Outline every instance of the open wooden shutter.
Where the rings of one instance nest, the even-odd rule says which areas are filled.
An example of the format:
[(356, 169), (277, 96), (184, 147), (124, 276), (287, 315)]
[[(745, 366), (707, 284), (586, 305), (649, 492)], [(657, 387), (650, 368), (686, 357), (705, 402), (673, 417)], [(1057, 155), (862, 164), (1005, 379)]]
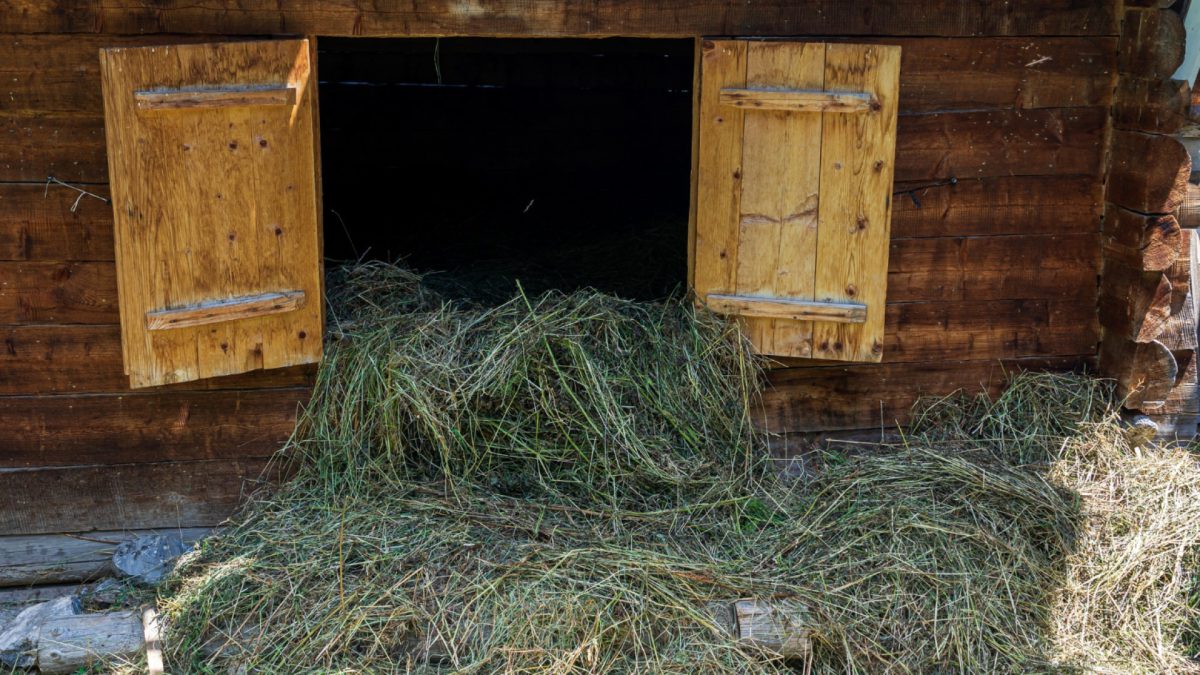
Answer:
[(755, 41), (705, 41), (702, 50), (694, 273), (693, 284), (699, 299), (715, 311), (742, 317), (751, 340), (761, 353), (781, 356), (879, 362), (882, 352), (896, 123), (900, 48), (895, 46)]
[(316, 90), (308, 40), (291, 40), (106, 49), (100, 52), (114, 221), (124, 365), (134, 388), (320, 361), (323, 323), (319, 199), (314, 120)]

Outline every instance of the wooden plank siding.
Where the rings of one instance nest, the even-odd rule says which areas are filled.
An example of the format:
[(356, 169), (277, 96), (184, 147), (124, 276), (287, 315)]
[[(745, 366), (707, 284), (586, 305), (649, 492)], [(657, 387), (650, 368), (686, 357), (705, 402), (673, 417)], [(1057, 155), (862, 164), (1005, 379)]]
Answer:
[(1016, 367), (1073, 369), (1094, 363), (1099, 335), (1095, 311), (1099, 266), (1102, 163), (1117, 60), (1115, 3), (1044, 0), (999, 4), (944, 1), (918, 12), (902, 1), (812, 0), (747, 5), (688, 1), (572, 3), (533, 0), (511, 17), (493, 5), (468, 14), (451, 9), (460, 3), (422, 3), (416, 11), (378, 3), (275, 3), (222, 0), (206, 3), (75, 0), (0, 0), (0, 73), (0, 428), (8, 451), (0, 465), (0, 534), (212, 525), (228, 514), (270, 453), (283, 441), (312, 378), (312, 368), (254, 373), (130, 394), (120, 359), (110, 206), (85, 196), (73, 213), (77, 192), (43, 183), (51, 174), (107, 196), (107, 174), (97, 56), (99, 47), (196, 41), (212, 34), (436, 35), (504, 33), (544, 35), (830, 35), (902, 46), (896, 190), (956, 176), (958, 186), (917, 191), (920, 209), (905, 195), (895, 196), (883, 364), (849, 366), (793, 362), (771, 373), (764, 418), (776, 431), (866, 429), (903, 420), (917, 395), (998, 388), (1005, 372)]

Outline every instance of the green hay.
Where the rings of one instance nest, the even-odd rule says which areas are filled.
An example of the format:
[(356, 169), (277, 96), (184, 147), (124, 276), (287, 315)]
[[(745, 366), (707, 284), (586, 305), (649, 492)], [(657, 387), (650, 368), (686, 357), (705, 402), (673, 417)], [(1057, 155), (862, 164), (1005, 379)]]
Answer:
[[(923, 409), (905, 443), (854, 453), (824, 452), (819, 474), (791, 484), (777, 480), (766, 464), (765, 439), (753, 429), (759, 368), (735, 330), (683, 302), (633, 303), (590, 292), (518, 297), (492, 308), (445, 302), (403, 268), (373, 264), (348, 268), (332, 281), (331, 341), (313, 399), (284, 455), (295, 476), (275, 494), (262, 498), (182, 566), (159, 600), (169, 619), (169, 664), (173, 671), (218, 672), (240, 667), (252, 672), (584, 672), (772, 673), (808, 668), (815, 672), (1020, 672), (1074, 669), (1162, 672), (1190, 667), (1179, 645), (1189, 620), (1187, 564), (1200, 538), (1200, 473), (1183, 450), (1127, 448), (1102, 384), (1079, 376), (1020, 374), (1000, 399), (946, 399)], [(798, 599), (809, 607), (815, 644), (811, 663), (792, 664), (733, 641), (713, 624), (706, 603), (745, 597)]]

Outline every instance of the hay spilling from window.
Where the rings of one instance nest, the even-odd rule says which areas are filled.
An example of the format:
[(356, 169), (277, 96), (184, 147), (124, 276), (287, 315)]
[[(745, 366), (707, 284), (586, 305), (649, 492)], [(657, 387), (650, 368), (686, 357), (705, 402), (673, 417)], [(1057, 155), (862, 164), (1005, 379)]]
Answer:
[[(1200, 536), (1200, 471), (1184, 450), (1129, 449), (1111, 416), (1105, 386), (1078, 376), (1020, 375), (1000, 400), (954, 399), (929, 405), (903, 443), (880, 447), (842, 445), (819, 453), (812, 476), (785, 483), (769, 470), (765, 442), (751, 423), (761, 373), (736, 330), (682, 302), (634, 303), (591, 292), (518, 297), (493, 308), (444, 301), (403, 268), (376, 263), (344, 269), (331, 282), (331, 341), (314, 397), (284, 455), (295, 476), (274, 494), (259, 499), (181, 568), (159, 599), (169, 618), (169, 662), (173, 671), (297, 671), (771, 673), (810, 668), (814, 672), (988, 672), (1092, 668), (1162, 672), (1189, 668), (1183, 645), (1194, 608), (1187, 603), (1191, 565)], [(814, 652), (798, 664), (734, 639), (713, 617), (709, 603), (739, 598), (799, 602), (807, 607)]]

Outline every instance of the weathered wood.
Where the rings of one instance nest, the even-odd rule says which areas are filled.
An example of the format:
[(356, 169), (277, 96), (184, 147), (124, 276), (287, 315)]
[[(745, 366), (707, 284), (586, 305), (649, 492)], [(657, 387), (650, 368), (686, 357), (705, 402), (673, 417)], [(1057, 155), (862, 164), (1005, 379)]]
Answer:
[(1124, 401), (1125, 407), (1136, 410), (1152, 409), (1162, 405), (1172, 388), (1178, 373), (1178, 366), (1172, 353), (1160, 342), (1135, 343), (1117, 336), (1105, 335), (1100, 349), (1100, 365), (1102, 374), (1115, 380), (1117, 384), (1116, 393), (1119, 399)]
[[(119, 326), (38, 326), (0, 327), (0, 395), (111, 392), (129, 392), (128, 380), (123, 371)], [(269, 370), (170, 386), (158, 389), (164, 391), (310, 386), (316, 369), (311, 366), (298, 366), (293, 368)]]
[(892, 240), (888, 281), (888, 303), (930, 301), (1052, 298), (1057, 299), (1076, 298), (1088, 301), (1095, 300), (1096, 278), (1100, 269), (1100, 238), (1098, 234), (1057, 236), (965, 237), (898, 239)]
[(1172, 286), (1169, 315), (1161, 328), (1158, 339), (1175, 353), (1184, 350), (1196, 350), (1200, 345), (1197, 334), (1197, 319), (1200, 315), (1200, 309), (1197, 305), (1200, 300), (1196, 292), (1197, 274), (1200, 263), (1200, 233), (1194, 230), (1188, 230), (1179, 244), (1179, 254), (1166, 275)]
[(1185, 194), (1175, 211), (1175, 216), (1181, 227), (1191, 229), (1200, 228), (1200, 185), (1188, 183), (1185, 190)]
[(1159, 79), (1169, 79), (1182, 63), (1184, 56), (1185, 33), (1182, 20), (1178, 13), (1155, 9), (1128, 9), (1124, 15), (1124, 23), (1118, 50), (1119, 54), (1118, 65), (1119, 71), (1124, 74)]
[(1182, 80), (1165, 80), (1127, 76), (1119, 78), (1113, 108), (1113, 121), (1115, 126), (1121, 129), (1168, 134), (1178, 131), (1187, 120), (1191, 96), (1191, 90), (1187, 82)]
[(1046, 177), (1012, 176), (959, 181), (956, 185), (923, 189), (924, 182), (895, 184), (895, 191), (918, 188), (914, 193), (916, 201), (907, 194), (898, 194), (893, 197), (892, 236), (898, 238), (952, 236), (1064, 234), (1094, 233), (1103, 211), (1103, 185), (1093, 176), (1060, 176)]
[(0, 262), (0, 324), (112, 324), (118, 320), (115, 271), (114, 264), (107, 262)]
[(75, 616), (52, 618), (42, 625), (38, 638), (37, 667), (41, 673), (69, 673), (113, 663), (126, 663), (136, 658), (143, 649), (144, 635), (140, 610), (123, 610), (103, 613), (86, 613)]
[(297, 100), (297, 87), (278, 85), (247, 86), (136, 91), (132, 93), (138, 111), (169, 111), (200, 110), (235, 107), (268, 106), (279, 106), (290, 107), (295, 105)]
[(298, 409), (308, 400), (309, 389), (300, 387), (281, 389), (256, 389), (240, 391), (176, 392), (67, 396), (0, 396), (0, 429), (6, 430), (5, 452), (0, 456), (0, 468), (11, 468), (218, 459), (266, 458), (279, 449), (293, 431)]
[(527, 0), (465, 6), (444, 0), (402, 6), (322, 3), (312, 0), (281, 5), (265, 0), (220, 0), (200, 6), (178, 1), (122, 0), (102, 3), (98, 0), (4, 0), (0, 2), (1, 30), (17, 33), (107, 32), (120, 33), (306, 34), (389, 37), (470, 35), (563, 37), (573, 35), (595, 37), (621, 35), (692, 37), (702, 35), (1116, 35), (1118, 18), (1113, 3), (1080, 3), (1075, 0), (1054, 0), (1006, 5), (964, 3), (957, 0), (937, 0), (916, 12), (903, 0), (810, 0), (732, 5), (714, 0), (669, 0), (651, 3), (625, 0), (585, 6), (559, 0)]
[[(273, 300), (253, 305), (257, 311), (214, 326), (208, 323), (164, 330), (149, 330), (148, 312), (240, 299), (264, 292), (301, 291), (310, 297), (320, 297), (322, 280), (315, 110), (316, 89), (307, 40), (289, 40), (107, 49), (100, 52), (113, 201), (123, 206), (114, 210), (124, 365), (134, 388), (317, 362), (321, 359), (323, 308), (319, 302), (293, 304)], [(185, 89), (215, 82), (225, 87), (274, 85), (301, 90), (293, 106), (220, 107), (151, 115), (135, 108), (134, 92), (152, 88)], [(186, 323), (217, 313), (229, 316), (208, 306), (183, 318)]]
[[(0, 587), (40, 585), (50, 583), (79, 582), (87, 581), (111, 574), (112, 553), (118, 544), (142, 535), (159, 533), (153, 530), (135, 531), (104, 531), (75, 534), (53, 534), (0, 537)], [(184, 542), (190, 544), (208, 535), (212, 528), (170, 529), (171, 534), (178, 534)]]
[(762, 411), (758, 423), (773, 431), (787, 432), (828, 431), (846, 429), (872, 429), (906, 423), (910, 418), (913, 403), (923, 396), (943, 396), (958, 391), (974, 394), (984, 390), (996, 395), (1006, 380), (1023, 369), (1044, 370), (1075, 370), (1085, 366), (1095, 357), (1089, 353), (1072, 357), (963, 361), (945, 360), (916, 363), (837, 365), (830, 366), (775, 369), (768, 372), (769, 386), (764, 389)]
[(1159, 272), (1145, 272), (1135, 269), (1128, 269), (1109, 259), (1106, 263), (1101, 279), (1101, 290), (1099, 306), (1100, 322), (1107, 335), (1134, 342), (1145, 343), (1159, 338), (1171, 313), (1172, 286), (1166, 274)]
[[(79, 200), (79, 193), (60, 186), (47, 187), (43, 184), (0, 184), (0, 260), (113, 261), (112, 208), (110, 204), (88, 197)], [(106, 186), (88, 186), (88, 190), (104, 197), (108, 196)]]
[(1077, 174), (1097, 175), (1101, 172), (1105, 124), (1108, 118), (1107, 110), (1099, 108), (1068, 108), (1013, 111), (943, 113), (900, 117), (898, 124), (895, 179), (902, 182), (946, 179), (953, 176), (962, 179), (998, 176)]
[(1114, 205), (1105, 213), (1104, 226), (1104, 252), (1106, 260), (1119, 262), (1123, 267), (1150, 272), (1166, 270), (1173, 264), (1179, 253), (1179, 247), (1184, 235), (1174, 215), (1147, 215), (1121, 208)]
[(746, 88), (723, 88), (720, 92), (719, 101), (721, 105), (743, 108), (750, 110), (777, 110), (797, 112), (823, 112), (866, 113), (876, 104), (870, 94), (858, 92), (842, 92), (817, 90)]
[(265, 460), (215, 460), (198, 462), (168, 462), (132, 465), (50, 468), (0, 471), (0, 535), (37, 534), (76, 531), (210, 527), (218, 524), (231, 514), (247, 493), (263, 485), (259, 480), (268, 465)]
[(746, 599), (735, 602), (734, 608), (738, 640), (749, 645), (781, 656), (785, 659), (807, 659), (811, 657), (812, 645), (810, 635), (812, 621), (805, 606), (800, 601), (783, 599), (768, 601), (756, 599)]
[(107, 181), (107, 169), (105, 159), (103, 118), (93, 113), (37, 113), (0, 113), (0, 181), (44, 182), (50, 174), (67, 182), (102, 183)]
[(809, 320), (844, 323), (861, 323), (866, 320), (867, 310), (866, 305), (845, 303), (821, 302), (775, 298), (711, 294), (706, 297), (705, 303), (708, 308), (717, 313), (762, 318), (773, 318), (804, 321)]
[(154, 310), (146, 312), (146, 329), (151, 330), (163, 330), (185, 328), (285, 313), (298, 310), (305, 304), (306, 296), (304, 290), (272, 292), (229, 298), (180, 307)]
[(1107, 199), (1114, 204), (1143, 213), (1160, 214), (1172, 213), (1185, 198), (1192, 163), (1185, 147), (1175, 137), (1120, 130), (1114, 132), (1108, 183)]

